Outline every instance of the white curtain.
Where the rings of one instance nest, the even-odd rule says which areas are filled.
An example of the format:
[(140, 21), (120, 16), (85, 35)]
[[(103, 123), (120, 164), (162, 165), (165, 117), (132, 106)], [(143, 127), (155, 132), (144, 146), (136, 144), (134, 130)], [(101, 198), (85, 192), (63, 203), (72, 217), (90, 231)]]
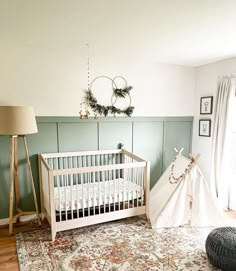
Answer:
[(230, 128), (232, 131), (230, 139), (229, 147), (230, 153), (229, 159), (230, 169), (229, 174), (230, 174), (229, 195), (229, 209), (236, 210), (236, 195), (235, 197), (236, 191), (236, 79), (234, 79), (232, 83), (233, 83), (232, 94), (232, 99), (230, 99), (230, 115), (229, 113), (230, 119), (230, 123), (232, 127), (232, 130), (230, 126)]
[(221, 208), (226, 210), (229, 206), (229, 190), (231, 179), (231, 164), (229, 160), (231, 157), (230, 152), (231, 132), (232, 134), (231, 126), (232, 122), (231, 113), (231, 104), (233, 89), (232, 79), (225, 77), (219, 81), (218, 85), (218, 89), (216, 103), (214, 122), (213, 130), (212, 147), (212, 155), (211, 178), (210, 187), (213, 195), (218, 198), (218, 202)]

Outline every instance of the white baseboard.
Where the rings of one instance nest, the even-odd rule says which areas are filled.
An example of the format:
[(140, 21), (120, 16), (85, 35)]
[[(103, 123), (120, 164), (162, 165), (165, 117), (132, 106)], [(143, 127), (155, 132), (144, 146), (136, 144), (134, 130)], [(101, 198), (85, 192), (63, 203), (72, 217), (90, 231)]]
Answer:
[(3, 218), (5, 219), (0, 219), (0, 226), (1, 226), (9, 224), (9, 218)]
[[(22, 216), (19, 218), (20, 222), (25, 222), (36, 219), (37, 218), (36, 214), (32, 214), (34, 215), (26, 215)], [(8, 225), (9, 223), (9, 218), (3, 218), (5, 219), (0, 219), (0, 226)], [(16, 219), (15, 220), (14, 218), (13, 223), (16, 223)], [(41, 218), (41, 213), (39, 214), (40, 216)]]

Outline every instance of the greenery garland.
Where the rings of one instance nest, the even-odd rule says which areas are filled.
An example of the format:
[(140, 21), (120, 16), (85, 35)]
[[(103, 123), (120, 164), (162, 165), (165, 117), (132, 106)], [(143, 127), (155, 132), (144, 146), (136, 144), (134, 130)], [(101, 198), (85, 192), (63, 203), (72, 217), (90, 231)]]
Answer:
[[(130, 117), (132, 115), (134, 108), (133, 106), (130, 106), (123, 110), (122, 110), (118, 108), (113, 105), (109, 106), (106, 106), (98, 104), (97, 100), (90, 89), (86, 91), (86, 101), (90, 106), (93, 110), (95, 112), (101, 115), (107, 116), (109, 112), (112, 114), (124, 114)], [(114, 89), (114, 93), (116, 97), (120, 97), (125, 98), (126, 95), (129, 95), (129, 93), (132, 88), (131, 86), (123, 89), (117, 89), (119, 88)]]
[[(120, 76), (117, 76), (113, 79), (107, 76), (98, 76), (91, 82), (90, 86), (86, 92), (86, 94), (85, 98), (86, 102), (91, 108), (94, 112), (105, 116), (105, 117), (110, 113), (114, 115), (117, 114), (124, 114), (130, 117), (132, 115), (134, 108), (135, 107), (131, 106), (131, 102), (130, 91), (134, 88), (131, 86), (127, 86), (127, 82), (124, 77)], [(114, 97), (115, 95), (115, 101), (111, 103), (113, 104), (110, 106), (106, 106), (99, 104), (98, 104), (97, 100), (91, 90), (93, 84), (96, 80), (101, 78), (105, 78), (111, 80), (112, 84), (113, 92)], [(117, 100), (117, 98), (126, 98), (126, 96), (129, 96), (130, 102), (130, 104), (126, 109), (122, 110), (114, 106), (114, 105)], [(121, 88), (117, 88), (115, 81), (118, 77), (124, 80), (126, 86), (122, 90)]]

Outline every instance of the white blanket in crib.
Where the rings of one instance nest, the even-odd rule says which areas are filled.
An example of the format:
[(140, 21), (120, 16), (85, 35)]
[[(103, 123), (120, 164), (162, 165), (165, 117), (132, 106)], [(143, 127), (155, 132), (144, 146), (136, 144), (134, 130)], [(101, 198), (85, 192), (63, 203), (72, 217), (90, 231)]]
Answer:
[(101, 182), (88, 183), (69, 186), (55, 187), (54, 189), (55, 203), (55, 207), (57, 211), (73, 210), (80, 209), (107, 204), (110, 204), (140, 198), (144, 195), (143, 187), (140, 185), (128, 180), (124, 180), (120, 178), (118, 179)]

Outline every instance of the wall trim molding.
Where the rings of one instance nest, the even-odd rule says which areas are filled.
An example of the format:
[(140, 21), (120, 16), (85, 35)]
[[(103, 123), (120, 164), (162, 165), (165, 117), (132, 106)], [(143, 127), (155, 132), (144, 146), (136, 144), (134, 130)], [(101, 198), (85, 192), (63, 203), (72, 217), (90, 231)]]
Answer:
[(36, 118), (37, 122), (52, 122), (63, 123), (63, 122), (70, 123), (68, 122), (76, 123), (74, 122), (83, 123), (87, 123), (116, 122), (142, 122), (153, 121), (151, 122), (160, 121), (182, 121), (180, 122), (187, 121), (193, 121), (194, 117), (192, 116), (174, 116), (164, 117), (166, 116), (160, 117), (152, 117), (154, 116), (146, 117), (100, 117), (96, 119), (92, 117), (88, 119), (80, 119), (78, 115), (78, 117), (74, 116), (37, 116)]

